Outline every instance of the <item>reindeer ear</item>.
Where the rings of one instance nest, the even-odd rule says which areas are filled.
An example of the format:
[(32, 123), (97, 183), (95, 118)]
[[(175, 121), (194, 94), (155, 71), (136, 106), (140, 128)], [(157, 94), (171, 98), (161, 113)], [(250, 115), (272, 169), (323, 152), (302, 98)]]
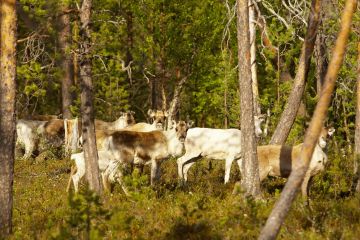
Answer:
[(261, 115), (257, 116), (260, 122), (260, 123), (265, 121), (265, 120), (267, 116), (266, 114), (259, 114)]
[(190, 128), (193, 126), (194, 122), (193, 120), (188, 120), (187, 123), (187, 127)]
[(260, 124), (265, 121), (265, 117), (262, 115), (254, 115), (254, 119), (255, 125), (258, 124)]
[(328, 135), (331, 136), (334, 134), (335, 130), (335, 128), (334, 127), (330, 127), (328, 130)]
[(154, 111), (151, 109), (149, 109), (147, 113), (151, 119), (152, 118), (155, 117), (155, 111)]

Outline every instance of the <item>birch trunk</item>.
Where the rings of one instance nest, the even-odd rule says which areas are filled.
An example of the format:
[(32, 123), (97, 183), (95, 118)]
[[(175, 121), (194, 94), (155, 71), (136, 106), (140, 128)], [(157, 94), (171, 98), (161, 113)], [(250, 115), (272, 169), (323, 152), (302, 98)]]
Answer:
[(167, 123), (167, 128), (171, 128), (172, 126), (172, 121), (175, 120), (175, 117), (177, 113), (179, 104), (180, 96), (181, 92), (188, 77), (182, 77), (176, 86), (175, 90), (174, 91), (174, 95), (172, 100), (170, 104), (168, 115)]
[(249, 0), (249, 22), (250, 42), (251, 68), (252, 90), (253, 94), (254, 112), (255, 115), (258, 116), (262, 113), (261, 112), (260, 106), (258, 101), (259, 97), (258, 84), (257, 74), (256, 55), (256, 26), (255, 11), (254, 7), (253, 0)]

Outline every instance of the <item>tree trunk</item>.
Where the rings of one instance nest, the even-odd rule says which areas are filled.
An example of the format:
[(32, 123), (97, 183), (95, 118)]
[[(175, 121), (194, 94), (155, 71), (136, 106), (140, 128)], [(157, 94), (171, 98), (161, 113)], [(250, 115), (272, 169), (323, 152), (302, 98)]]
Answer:
[(187, 76), (182, 78), (181, 78), (176, 87), (174, 91), (174, 95), (172, 100), (170, 104), (168, 115), (168, 121), (167, 119), (168, 124), (167, 128), (171, 128), (172, 126), (172, 120), (174, 120), (177, 113), (179, 104), (180, 96), (181, 92), (188, 77)]
[(1, 20), (0, 33), (0, 39), (1, 43), (0, 52), (0, 107), (0, 156), (0, 238), (4, 238), (10, 234), (12, 230), (12, 218), (13, 196), (13, 182), (14, 166), (15, 134), (16, 123), (15, 114), (16, 82), (16, 33), (17, 29), (16, 2), (15, 0), (9, 0), (5, 1), (1, 1), (0, 22)]
[[(73, 56), (73, 79), (74, 85), (78, 85), (79, 81), (78, 79), (79, 77), (79, 62), (78, 55), (74, 53)], [(74, 42), (79, 42), (79, 27), (78, 20), (74, 20), (73, 25), (73, 38)]]
[(357, 77), (357, 95), (356, 114), (355, 135), (354, 160), (354, 169), (355, 175), (354, 182), (355, 190), (356, 192), (360, 192), (360, 41), (358, 44), (358, 56)]
[[(334, 89), (336, 78), (342, 63), (351, 25), (351, 20), (356, 7), (356, 0), (348, 0), (346, 3), (342, 18), (341, 30), (336, 41), (335, 47), (333, 51), (333, 55), (326, 74), (325, 81), (320, 98), (315, 109), (314, 114), (306, 134), (302, 150), (300, 156), (300, 161), (305, 164), (296, 171), (292, 171), (279, 199), (276, 203), (265, 225), (260, 234), (259, 239), (275, 239), (295, 197), (298, 189), (300, 186), (308, 169), (309, 163), (320, 134), (327, 112), (331, 100), (331, 96)], [(320, 4), (318, 3), (314, 5), (318, 8)]]
[(237, 0), (237, 30), (238, 52), (239, 81), (240, 95), (241, 121), (242, 163), (242, 186), (245, 191), (245, 195), (249, 196), (258, 197), (260, 194), (260, 183), (257, 156), (255, 132), (254, 125), (254, 115), (252, 87), (251, 73), (250, 52), (249, 20), (248, 0)]
[(228, 85), (227, 76), (225, 76), (224, 87), (224, 128), (227, 129), (228, 127), (228, 122), (229, 120), (228, 115), (229, 115), (227, 99), (228, 97)]
[(324, 82), (324, 78), (326, 73), (327, 65), (326, 48), (325, 41), (325, 37), (322, 32), (318, 33), (315, 45), (315, 51), (316, 71), (316, 77), (317, 85), (316, 83), (317, 91), (317, 95), (320, 96), (322, 85), (323, 87)]
[(73, 95), (71, 91), (71, 87), (73, 86), (73, 75), (72, 54), (70, 53), (71, 43), (70, 45), (71, 37), (70, 16), (67, 12), (68, 8), (68, 1), (62, 0), (61, 3), (60, 29), (58, 37), (59, 37), (59, 44), (61, 53), (61, 57), (62, 83), (62, 111), (64, 119), (71, 119), (72, 115), (70, 109), (73, 99)]
[(303, 94), (310, 64), (311, 57), (314, 47), (316, 36), (317, 31), (320, 20), (320, 0), (313, 0), (309, 17), (308, 23), (308, 27), (304, 42), (297, 72), (290, 95), (284, 109), (279, 122), (271, 139), (270, 144), (284, 144), (289, 134), (296, 117), (301, 101)]
[[(131, 11), (127, 11), (126, 14), (126, 24), (127, 30), (126, 35), (127, 33), (126, 46), (126, 57), (125, 66), (129, 66), (129, 65), (133, 60), (132, 52), (134, 44), (133, 22), (133, 15)], [(132, 84), (132, 81), (129, 75), (127, 75), (127, 79), (130, 85)]]
[(322, 27), (324, 22), (326, 22), (329, 12), (331, 12), (330, 4), (329, 0), (323, 0), (323, 3), (320, 26), (321, 28), (318, 32), (315, 44), (315, 49), (314, 54), (315, 52), (316, 73), (315, 72), (316, 78), (316, 82), (317, 96), (320, 97), (321, 89), (324, 83), (324, 79), (326, 74), (326, 72), (328, 65), (327, 53), (327, 49), (323, 27)]
[(152, 76), (150, 85), (151, 89), (151, 109), (155, 109), (156, 110), (158, 109), (157, 92), (157, 81), (156, 77), (153, 77)]
[(89, 25), (90, 21), (92, 1), (90, 0), (84, 0), (81, 7), (80, 17), (81, 25), (80, 34), (82, 38), (82, 53), (80, 65), (81, 91), (81, 104), (82, 126), (83, 146), (85, 159), (86, 177), (89, 184), (89, 188), (99, 194), (101, 191), (101, 187), (99, 175), (98, 158), (96, 143), (94, 121), (93, 98), (92, 70), (91, 59), (91, 53), (90, 49), (91, 45), (90, 30)]
[(254, 114), (258, 117), (261, 113), (261, 109), (258, 101), (259, 97), (258, 84), (257, 74), (256, 55), (256, 26), (255, 11), (253, 1), (255, 0), (249, 0), (249, 22), (250, 42), (250, 46), (251, 64), (251, 68), (252, 88), (253, 96), (254, 110)]

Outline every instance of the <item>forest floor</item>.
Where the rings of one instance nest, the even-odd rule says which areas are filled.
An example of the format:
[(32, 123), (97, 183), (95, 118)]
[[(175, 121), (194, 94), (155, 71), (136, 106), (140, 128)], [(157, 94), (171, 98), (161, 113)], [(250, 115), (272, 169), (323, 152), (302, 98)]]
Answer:
[[(232, 192), (235, 181), (240, 179), (236, 163), (232, 165), (231, 183), (223, 185), (224, 161), (212, 161), (212, 168), (206, 159), (194, 165), (189, 172), (189, 183), (184, 188), (178, 185), (176, 161), (172, 159), (162, 164), (162, 172), (161, 183), (154, 189), (149, 186), (149, 170), (145, 169), (143, 176), (136, 171), (124, 179), (132, 194), (129, 198), (124, 195), (119, 185), (115, 185), (112, 193), (106, 193), (99, 199), (91, 193), (82, 185), (82, 194), (73, 195), (66, 192), (66, 187), (69, 179), (71, 163), (69, 159), (34, 161), (16, 160), (14, 186), (13, 234), (11, 239), (256, 239), (280, 192), (285, 180), (276, 178), (269, 179), (262, 184), (264, 200), (256, 201), (245, 199), (241, 195), (233, 196)], [(310, 207), (304, 204), (300, 195), (295, 202), (279, 235), (279, 239), (360, 239), (360, 195), (349, 195), (352, 173), (352, 162), (351, 157), (337, 155), (335, 150), (329, 157), (331, 161), (325, 173), (315, 177), (312, 185)]]

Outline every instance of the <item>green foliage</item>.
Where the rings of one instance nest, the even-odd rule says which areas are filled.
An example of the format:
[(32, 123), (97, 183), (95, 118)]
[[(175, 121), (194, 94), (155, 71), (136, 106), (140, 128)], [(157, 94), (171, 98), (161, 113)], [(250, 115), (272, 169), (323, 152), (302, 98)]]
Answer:
[(65, 221), (64, 225), (60, 226), (60, 232), (51, 238), (53, 239), (102, 239), (106, 230), (105, 221), (110, 219), (111, 215), (109, 211), (103, 208), (100, 198), (97, 194), (87, 189), (84, 190), (84, 191), (74, 195), (69, 195), (69, 210), (68, 217)]

